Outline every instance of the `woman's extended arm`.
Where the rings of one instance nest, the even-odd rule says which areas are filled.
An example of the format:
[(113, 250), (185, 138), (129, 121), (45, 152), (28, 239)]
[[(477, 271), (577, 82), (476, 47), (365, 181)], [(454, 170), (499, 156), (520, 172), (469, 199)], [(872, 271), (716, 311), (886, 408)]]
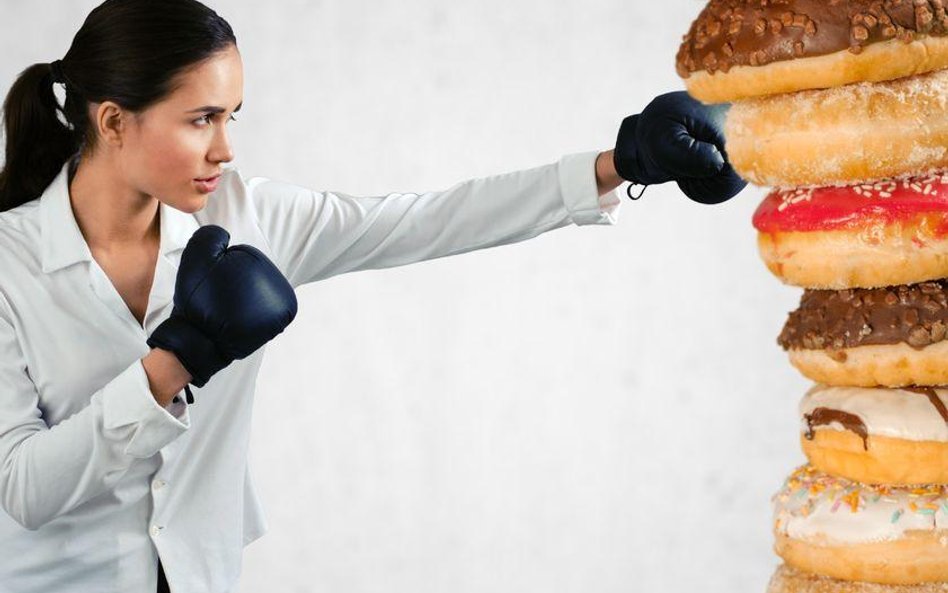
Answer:
[(519, 242), (568, 225), (615, 224), (617, 199), (604, 209), (598, 189), (596, 160), (602, 153), (597, 151), (565, 155), (556, 162), (532, 168), (461, 181), (444, 190), (417, 192), (396, 192), (374, 196), (358, 196), (336, 191), (319, 191), (289, 183), (261, 177), (250, 178), (234, 190), (250, 204), (260, 228), (269, 245), (272, 258), (294, 287), (343, 273), (392, 267)]
[(567, 225), (615, 224), (618, 213), (619, 198), (606, 195), (626, 180), (643, 185), (676, 181), (688, 198), (708, 204), (719, 203), (737, 194), (746, 185), (726, 160), (722, 124), (725, 108), (704, 106), (681, 91), (658, 96), (639, 114), (627, 117), (621, 124), (614, 150), (567, 155), (553, 164), (463, 181), (445, 190), (360, 197), (336, 191), (319, 191), (263, 177), (241, 180), (237, 199), (250, 204), (273, 259), (294, 287), (343, 273), (398, 266), (522, 241)]

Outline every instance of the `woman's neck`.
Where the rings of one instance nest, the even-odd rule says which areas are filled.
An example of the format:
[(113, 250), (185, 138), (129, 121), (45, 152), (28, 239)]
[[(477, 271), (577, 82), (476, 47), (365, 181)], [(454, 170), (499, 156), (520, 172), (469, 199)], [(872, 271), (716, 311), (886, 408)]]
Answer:
[(132, 249), (157, 245), (160, 239), (159, 213), (159, 201), (153, 197), (143, 194), (129, 185), (115, 172), (115, 168), (101, 158), (76, 158), (76, 163), (70, 166), (74, 171), (68, 184), (70, 201), (78, 226), (91, 250), (105, 253), (126, 251)]

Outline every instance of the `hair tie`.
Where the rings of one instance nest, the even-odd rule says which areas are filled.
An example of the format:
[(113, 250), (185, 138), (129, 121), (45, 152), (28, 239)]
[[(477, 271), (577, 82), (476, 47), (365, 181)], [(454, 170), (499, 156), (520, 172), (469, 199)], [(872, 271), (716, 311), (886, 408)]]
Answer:
[(58, 59), (50, 63), (52, 79), (52, 83), (65, 83), (65, 79), (61, 67), (62, 61)]

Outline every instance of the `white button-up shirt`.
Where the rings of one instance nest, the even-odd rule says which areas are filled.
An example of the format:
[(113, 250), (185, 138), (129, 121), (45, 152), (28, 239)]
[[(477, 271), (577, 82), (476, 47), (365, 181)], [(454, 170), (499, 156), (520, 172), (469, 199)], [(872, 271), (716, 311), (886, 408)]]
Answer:
[(619, 202), (616, 191), (598, 197), (594, 171), (595, 152), (567, 155), (556, 163), (517, 172), (469, 180), (442, 191), (363, 197), (318, 191), (262, 177), (243, 179), (236, 168), (224, 169), (219, 186), (201, 211), (189, 215), (160, 203), (160, 251), (142, 327), (94, 258), (75, 220), (68, 191), (68, 162), (41, 197), (0, 214), (0, 503), (0, 591), (20, 593), (155, 592), (159, 556), (172, 590), (194, 593), (236, 590), (244, 546), (266, 532), (265, 521), (246, 465), (254, 387), (264, 348), (216, 373), (203, 388), (193, 388), (195, 404), (185, 405), (182, 393), (165, 409), (153, 398), (141, 361), (150, 350), (145, 340), (171, 312), (176, 273), (183, 248), (198, 226), (215, 223), (230, 232), (232, 245), (247, 243), (265, 252), (295, 287), (346, 272), (390, 267), (521, 241), (569, 224), (615, 224)]

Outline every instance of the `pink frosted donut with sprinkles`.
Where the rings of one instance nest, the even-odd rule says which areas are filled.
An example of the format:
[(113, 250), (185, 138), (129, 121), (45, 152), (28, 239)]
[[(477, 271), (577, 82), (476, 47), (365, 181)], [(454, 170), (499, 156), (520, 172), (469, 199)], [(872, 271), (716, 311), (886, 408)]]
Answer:
[(774, 190), (762, 201), (753, 216), (753, 224), (758, 233), (758, 248), (767, 267), (784, 283), (814, 289), (872, 288), (915, 283), (948, 277), (948, 171), (929, 175), (885, 180), (857, 185)]
[(866, 485), (820, 472), (806, 464), (796, 469), (773, 497), (775, 550), (786, 564), (800, 570), (843, 580), (896, 585), (948, 582), (948, 485), (900, 487)]

